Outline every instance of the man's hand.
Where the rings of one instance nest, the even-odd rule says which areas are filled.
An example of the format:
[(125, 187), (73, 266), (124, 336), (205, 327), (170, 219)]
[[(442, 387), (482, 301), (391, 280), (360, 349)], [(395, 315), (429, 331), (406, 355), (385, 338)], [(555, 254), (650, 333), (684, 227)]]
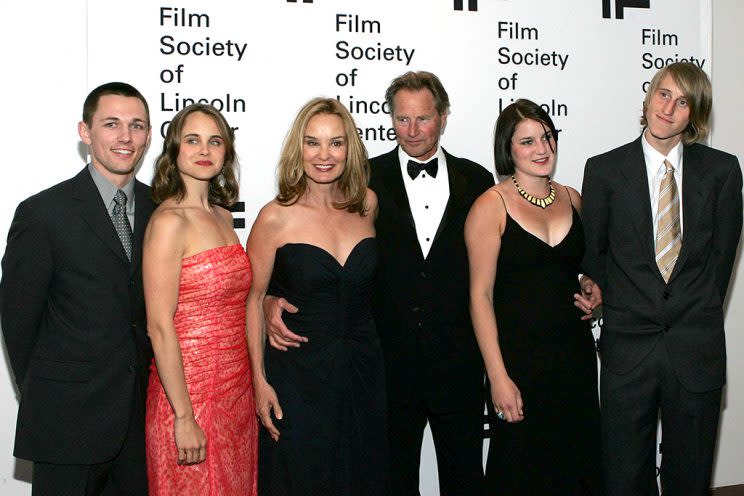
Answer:
[(580, 309), (585, 315), (580, 318), (583, 320), (588, 320), (592, 318), (597, 318), (601, 315), (602, 295), (601, 289), (592, 279), (583, 274), (580, 279), (581, 294), (574, 294), (574, 305)]
[(266, 334), (270, 345), (277, 350), (285, 351), (290, 347), (298, 348), (300, 344), (308, 341), (308, 338), (296, 334), (287, 328), (282, 319), (282, 312), (296, 313), (299, 309), (291, 304), (284, 298), (279, 298), (267, 295), (264, 299), (263, 305), (264, 315), (266, 323)]

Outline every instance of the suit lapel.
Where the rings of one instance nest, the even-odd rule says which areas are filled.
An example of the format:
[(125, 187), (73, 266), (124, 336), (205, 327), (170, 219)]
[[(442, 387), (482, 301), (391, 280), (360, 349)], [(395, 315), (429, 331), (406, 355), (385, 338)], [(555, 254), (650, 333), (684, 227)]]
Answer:
[(150, 216), (153, 210), (153, 206), (146, 187), (141, 183), (135, 179), (135, 217), (133, 233), (133, 241), (132, 260), (131, 267), (132, 271), (137, 270), (141, 263), (143, 242), (145, 230)]
[(101, 196), (95, 184), (86, 167), (75, 179), (75, 189), (73, 195), (73, 199), (76, 203), (78, 214), (98, 238), (116, 255), (124, 262), (129, 264), (124, 249), (105, 206), (102, 201)]
[(622, 167), (622, 172), (628, 184), (628, 196), (632, 201), (628, 203), (631, 211), (631, 220), (636, 228), (639, 239), (643, 246), (643, 252), (648, 255), (647, 261), (656, 267), (655, 256), (655, 245), (653, 237), (653, 222), (645, 160), (640, 136), (631, 148)]
[(700, 214), (704, 207), (704, 165), (695, 151), (689, 146), (685, 146), (683, 150), (683, 176), (682, 185), (683, 193), (682, 198), (683, 206), (682, 210), (683, 220), (683, 239), (680, 254), (670, 277), (670, 282), (682, 268), (688, 259), (691, 243), (685, 243), (685, 239), (692, 239), (695, 235)]

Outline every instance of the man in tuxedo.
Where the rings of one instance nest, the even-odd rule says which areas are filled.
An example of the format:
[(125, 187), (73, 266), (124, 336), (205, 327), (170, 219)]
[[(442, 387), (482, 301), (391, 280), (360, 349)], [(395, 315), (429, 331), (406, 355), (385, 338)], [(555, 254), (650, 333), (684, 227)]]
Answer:
[(146, 333), (141, 271), (142, 238), (153, 206), (148, 187), (135, 179), (135, 171), (147, 148), (151, 134), (148, 106), (140, 92), (128, 84), (115, 82), (102, 85), (90, 92), (83, 105), (83, 119), (78, 126), (80, 138), (89, 148), (91, 162), (72, 178), (26, 199), (18, 206), (9, 232), (0, 285), (0, 310), (2, 329), (20, 398), (14, 456), (34, 461), (33, 495), (142, 495), (147, 493), (144, 440), (144, 395), (151, 350)]
[[(424, 429), (428, 421), (432, 431), (438, 462), (440, 493), (444, 495), (480, 495), (482, 490), (483, 388), (483, 366), (469, 315), (469, 270), (463, 230), (465, 219), (474, 200), (495, 183), (492, 174), (478, 164), (449, 154), (439, 143), (449, 112), (449, 98), (441, 82), (433, 73), (421, 71), (407, 73), (393, 80), (386, 94), (399, 146), (387, 153), (372, 159), (370, 188), (377, 193), (379, 208), (375, 226), (379, 250), (379, 261), (373, 303), (375, 320), (384, 353), (387, 379), (388, 416), (393, 495), (419, 495), (419, 466)], [(289, 331), (281, 321), (281, 310), (297, 311), (283, 299), (267, 298), (265, 306), (268, 338), (271, 345), (279, 349), (300, 345), (306, 339)]]
[(742, 174), (736, 157), (697, 143), (707, 137), (712, 103), (710, 82), (704, 72), (692, 63), (675, 63), (660, 70), (654, 77), (645, 96), (641, 124), (645, 127), (641, 136), (632, 142), (586, 161), (582, 191), (586, 248), (585, 269), (602, 288), (604, 296), (604, 323), (600, 342), (603, 460), (606, 495), (658, 495), (655, 477), (655, 449), (657, 418), (661, 415), (662, 439), (661, 483), (664, 494), (708, 495), (722, 391), (725, 380), (725, 347), (723, 307), (742, 226)]

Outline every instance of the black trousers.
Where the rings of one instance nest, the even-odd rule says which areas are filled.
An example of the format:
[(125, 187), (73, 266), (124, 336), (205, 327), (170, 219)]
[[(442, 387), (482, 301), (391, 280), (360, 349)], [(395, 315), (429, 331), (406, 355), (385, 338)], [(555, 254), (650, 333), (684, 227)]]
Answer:
[(678, 380), (667, 353), (663, 336), (638, 367), (626, 374), (618, 375), (602, 367), (600, 381), (602, 440), (602, 462), (606, 496), (647, 496), (659, 494), (656, 482), (656, 445), (658, 420), (660, 413), (662, 431), (660, 476), (663, 493), (671, 496), (680, 495), (692, 496), (709, 494), (721, 399), (721, 389), (697, 393), (686, 390)]
[(452, 412), (433, 412), (422, 400), (407, 404), (393, 404), (389, 406), (388, 422), (389, 428), (391, 471), (393, 496), (419, 496), (419, 475), (422, 441), (425, 427), (428, 420), (431, 430), (436, 452), (440, 492), (440, 496), (481, 496), (483, 492), (483, 404), (477, 401), (461, 410)]
[[(58, 464), (34, 462), (32, 481), (32, 496), (146, 496), (148, 492), (146, 472), (145, 445), (145, 424), (144, 384), (136, 384), (134, 397), (128, 430), (120, 451), (112, 460), (91, 465), (77, 464)], [(138, 379), (139, 383), (144, 379)]]

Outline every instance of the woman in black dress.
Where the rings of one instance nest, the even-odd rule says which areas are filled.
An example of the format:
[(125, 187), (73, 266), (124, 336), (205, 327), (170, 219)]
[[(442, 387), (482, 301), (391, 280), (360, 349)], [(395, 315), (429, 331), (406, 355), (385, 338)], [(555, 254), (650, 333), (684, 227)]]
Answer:
[(584, 241), (580, 215), (580, 195), (574, 189), (552, 181), (557, 149), (557, 132), (549, 115), (538, 104), (520, 99), (503, 110), (497, 121), (494, 150), (497, 173), (511, 177), (485, 192), (472, 206), (464, 229), (470, 262), (472, 320), (486, 368), (491, 398), (489, 405), (491, 438), (485, 474), (490, 495), (597, 495), (599, 490), (599, 420), (595, 347), (588, 322), (591, 312), (601, 302), (599, 289), (588, 278), (579, 283), (580, 264), (583, 254)]
[[(253, 269), (253, 283), (248, 298), (247, 328), (257, 410), (262, 423), (259, 442), (259, 495), (386, 495), (388, 476), (383, 359), (371, 313), (371, 292), (377, 258), (374, 222), (377, 206), (376, 194), (367, 188), (369, 166), (365, 150), (350, 114), (337, 100), (316, 98), (307, 103), (299, 112), (285, 140), (279, 164), (279, 195), (261, 210), (246, 244)], [(284, 315), (285, 324), (305, 339), (301, 347), (280, 351), (264, 344), (262, 303), (266, 295), (286, 298), (298, 307), (298, 312)]]

